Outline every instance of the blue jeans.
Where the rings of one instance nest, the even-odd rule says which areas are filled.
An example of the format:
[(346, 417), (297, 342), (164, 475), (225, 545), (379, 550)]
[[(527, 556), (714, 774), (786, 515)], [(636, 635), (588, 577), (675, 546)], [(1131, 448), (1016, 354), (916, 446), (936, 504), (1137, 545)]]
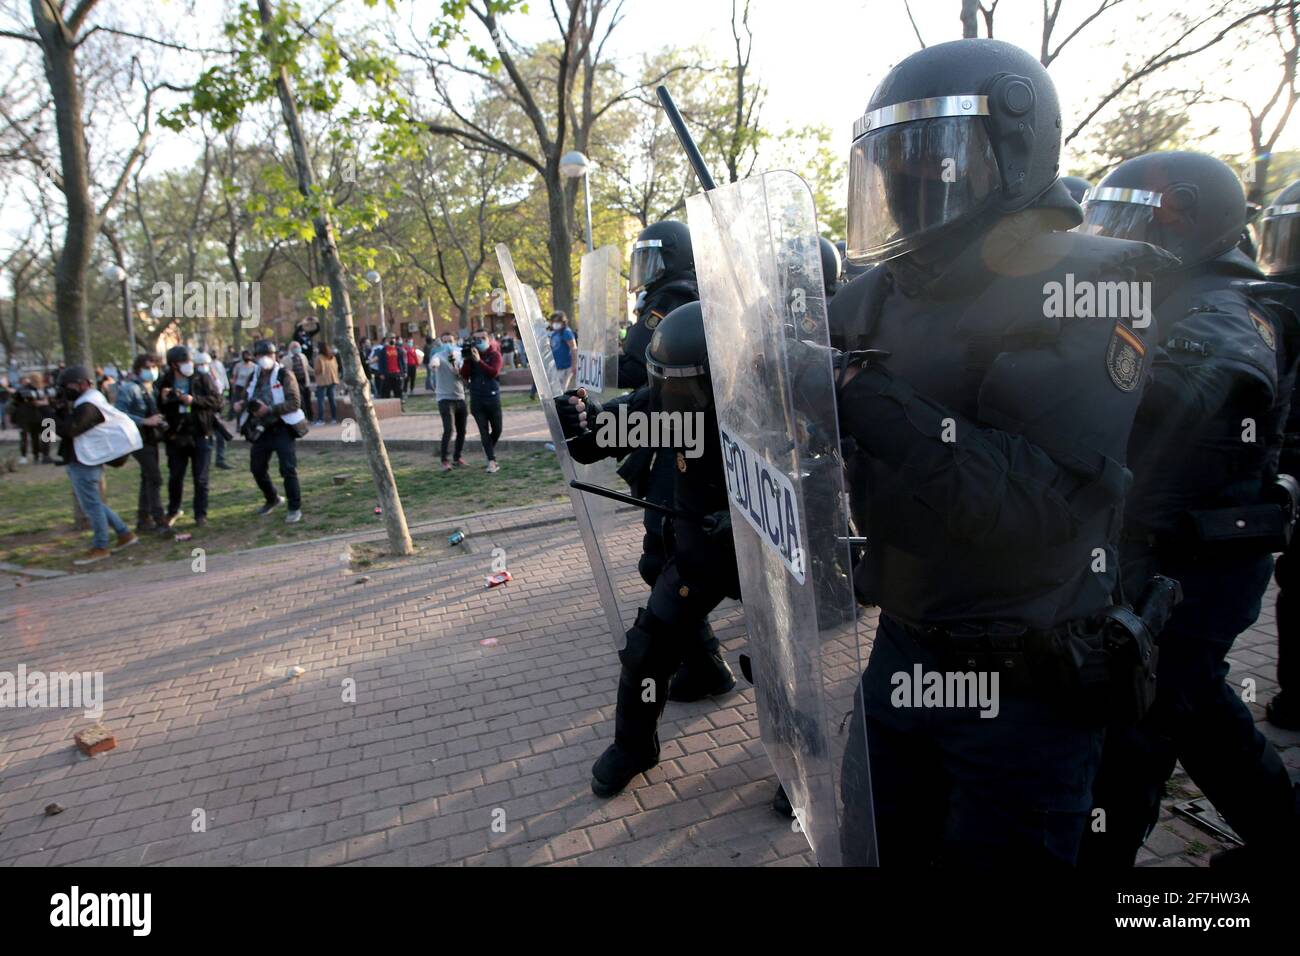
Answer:
[(337, 411), (335, 395), (335, 385), (317, 385), (316, 390), (317, 420), (323, 421), (325, 417), (324, 413), (326, 400), (328, 400), (331, 421), (337, 422)]
[(104, 466), (88, 466), (70, 461), (66, 467), (77, 501), (91, 524), (93, 533), (92, 548), (108, 549), (110, 528), (119, 535), (128, 532), (128, 527), (101, 497), (99, 485)]

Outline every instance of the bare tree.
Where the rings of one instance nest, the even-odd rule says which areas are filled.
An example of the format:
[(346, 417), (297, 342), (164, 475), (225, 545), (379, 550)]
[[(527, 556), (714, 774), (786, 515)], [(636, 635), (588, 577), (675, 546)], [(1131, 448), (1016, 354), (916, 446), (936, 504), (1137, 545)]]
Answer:
[(86, 136), (83, 79), (77, 59), (81, 46), (101, 28), (88, 24), (100, 0), (80, 0), (66, 17), (63, 4), (48, 0), (30, 0), (34, 33), (3, 30), (3, 36), (35, 44), (39, 49), (54, 111), (60, 166), (55, 183), (63, 193), (66, 206), (63, 243), (55, 268), (57, 314), (65, 362), (93, 365), (86, 299), (87, 272), (91, 263), (95, 238), (109, 210), (123, 194), (133, 168), (141, 159), (151, 126), (152, 98), (156, 90), (168, 85), (145, 83), (138, 59), (131, 59), (129, 80), (140, 79), (144, 90), (135, 146), (127, 153), (104, 199), (97, 206), (91, 192), (91, 170)]
[[(1271, 156), (1279, 137), (1287, 125), (1300, 97), (1300, 86), (1297, 82), (1297, 63), (1300, 41), (1300, 0), (1293, 0), (1281, 9), (1273, 11), (1268, 20), (1268, 36), (1276, 45), (1280, 59), (1281, 75), (1269, 98), (1258, 108), (1245, 100), (1233, 97), (1224, 98), (1240, 105), (1248, 116), (1251, 145), (1251, 166), (1247, 175), (1249, 190), (1248, 198), (1253, 202), (1262, 203), (1267, 191)], [(1257, 55), (1262, 45), (1257, 39), (1252, 38), (1246, 42), (1251, 55)]]

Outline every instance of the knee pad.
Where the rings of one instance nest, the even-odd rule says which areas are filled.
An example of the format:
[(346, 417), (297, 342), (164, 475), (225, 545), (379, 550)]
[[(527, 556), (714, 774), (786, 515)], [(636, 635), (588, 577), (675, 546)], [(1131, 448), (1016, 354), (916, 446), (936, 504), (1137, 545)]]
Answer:
[(619, 654), (620, 661), (627, 671), (639, 674), (676, 665), (675, 639), (671, 628), (648, 609), (640, 608), (636, 621), (626, 633), (626, 644)]

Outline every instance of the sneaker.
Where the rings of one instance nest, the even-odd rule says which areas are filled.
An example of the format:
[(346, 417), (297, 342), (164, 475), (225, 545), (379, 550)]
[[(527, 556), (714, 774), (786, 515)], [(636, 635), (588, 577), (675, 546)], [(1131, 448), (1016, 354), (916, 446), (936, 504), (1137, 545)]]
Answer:
[(458, 467), (462, 467), (466, 466), (466, 461), (462, 458), (458, 458), (453, 461), (454, 466)]
[(325, 423), (323, 420), (316, 420), (310, 423), (312, 427), (323, 427)]
[(113, 553), (119, 551), (131, 546), (139, 543), (140, 539), (135, 533), (128, 531), (117, 536), (117, 542), (116, 547), (112, 548)]
[(303, 517), (303, 513), (299, 508), (288, 512), (285, 519), (285, 523), (297, 523), (301, 521)]
[(488, 463), (485, 470), (489, 473), (495, 473), (499, 471), (499, 464), (494, 460)]
[(442, 461), (440, 466), (441, 470), (445, 472), (453, 470), (453, 467), (450, 462), (446, 461)]
[(20, 456), (18, 460), (18, 464), (25, 465), (29, 463), (28, 458), (24, 456)]
[(270, 514), (275, 508), (284, 503), (284, 497), (278, 496), (272, 501), (266, 502), (262, 507), (258, 509), (257, 514), (263, 516)]
[(207, 521), (205, 516), (200, 516), (195, 518), (194, 522), (196, 527), (201, 528), (206, 526)]
[(156, 530), (158, 526), (152, 518), (145, 518), (138, 521), (135, 529), (137, 534), (152, 532)]
[(105, 548), (92, 548), (85, 553), (82, 557), (74, 560), (73, 564), (79, 566), (89, 565), (108, 558), (111, 556), (111, 552)]
[(179, 517), (180, 517), (184, 514), (183, 510), (179, 510), (173, 513), (169, 513), (165, 516), (163, 521), (160, 526), (164, 530), (169, 529), (174, 526)]
[(216, 468), (224, 470), (231, 470), (233, 466), (228, 463), (224, 461), (218, 461), (216, 464)]

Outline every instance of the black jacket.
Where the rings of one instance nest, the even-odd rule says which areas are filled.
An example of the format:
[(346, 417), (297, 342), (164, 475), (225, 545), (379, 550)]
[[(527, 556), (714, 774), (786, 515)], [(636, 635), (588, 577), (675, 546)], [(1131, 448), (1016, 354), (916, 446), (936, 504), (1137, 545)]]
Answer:
[(194, 444), (197, 438), (211, 438), (213, 434), (213, 424), (215, 416), (222, 408), (222, 400), (210, 375), (196, 373), (189, 378), (189, 392), (193, 400), (188, 406), (181, 401), (181, 393), (176, 390), (173, 370), (168, 368), (163, 374), (156, 386), (160, 409), (165, 421), (164, 441), (182, 447)]

